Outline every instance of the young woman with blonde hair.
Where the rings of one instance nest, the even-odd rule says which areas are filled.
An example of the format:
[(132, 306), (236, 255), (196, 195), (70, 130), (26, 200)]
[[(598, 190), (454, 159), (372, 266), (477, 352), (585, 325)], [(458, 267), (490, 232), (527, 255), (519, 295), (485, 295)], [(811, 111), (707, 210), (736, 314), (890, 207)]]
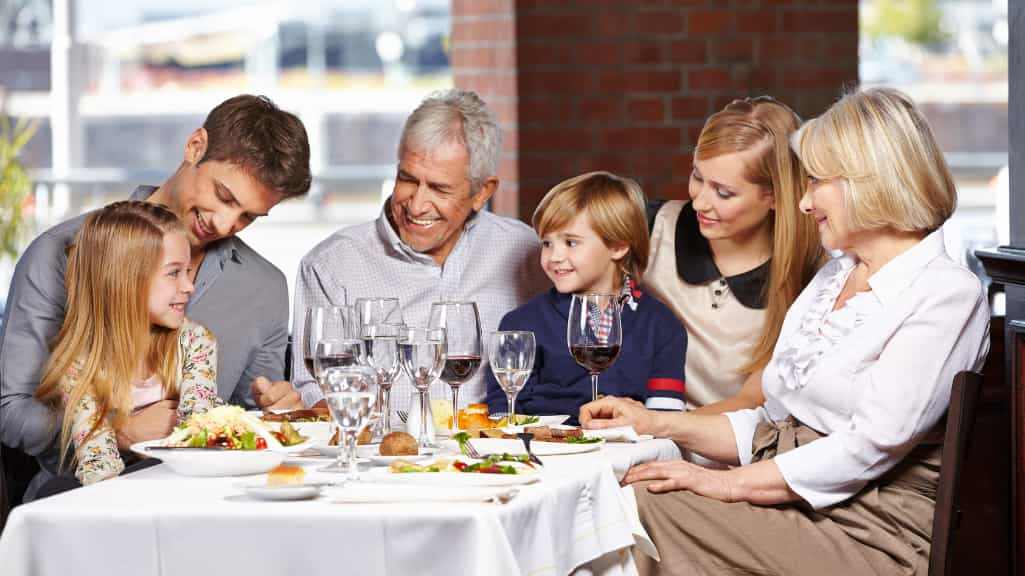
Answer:
[(658, 207), (652, 222), (651, 253), (643, 285), (671, 308), (687, 328), (688, 339), (686, 384), (689, 404), (708, 414), (761, 405), (763, 399), (759, 379), (762, 369), (769, 360), (787, 310), (822, 262), (823, 254), (813, 222), (802, 216), (797, 205), (804, 190), (804, 172), (788, 144), (801, 121), (790, 108), (766, 96), (735, 101), (708, 119), (697, 141), (689, 187), (690, 201), (670, 201)]
[(642, 464), (629, 470), (623, 481), (634, 486), (640, 519), (661, 555), (661, 564), (638, 556), (639, 573), (837, 575), (924, 575), (928, 572), (933, 518), (942, 453), (943, 423), (956, 373), (980, 369), (988, 351), (989, 309), (979, 278), (946, 255), (941, 227), (954, 211), (957, 195), (947, 164), (923, 115), (908, 97), (893, 89), (877, 88), (849, 93), (818, 118), (809, 121), (792, 139), (810, 179), (799, 207), (818, 228), (824, 248), (841, 253), (819, 270), (788, 311), (777, 344), (763, 375), (764, 406), (720, 415), (654, 413), (623, 399), (603, 399), (581, 408), (582, 425), (598, 428), (631, 424), (640, 432), (671, 438), (687, 450), (734, 465), (729, 470), (712, 470), (681, 461)]
[(66, 275), (67, 311), (35, 396), (54, 410), (54, 422), (61, 421), (59, 450), (62, 469), (69, 451), (73, 454), (76, 478), (84, 485), (119, 475), (125, 466), (118, 449), (118, 436), (129, 414), (157, 402), (178, 399), (177, 412), (179, 420), (195, 412), (202, 412), (216, 403), (216, 344), (209, 330), (185, 318), (184, 311), (193, 287), (188, 274), (190, 255), (185, 229), (174, 214), (160, 205), (137, 201), (116, 202), (89, 215), (70, 248)]
[[(535, 210), (532, 223), (542, 243), (541, 266), (555, 286), (505, 315), (500, 324), (499, 330), (533, 330), (537, 347), (534, 370), (518, 398), (516, 411), (531, 415), (566, 414), (575, 422), (580, 406), (593, 398), (589, 373), (574, 361), (567, 344), (567, 317), (573, 293), (609, 293), (622, 295), (622, 348), (616, 361), (601, 374), (599, 393), (634, 398), (657, 410), (681, 410), (686, 408), (683, 381), (686, 332), (668, 308), (654, 297), (642, 293), (637, 287), (647, 263), (649, 247), (643, 193), (637, 182), (605, 172), (590, 172), (566, 180), (550, 190)], [(487, 401), (491, 411), (505, 411), (507, 402), (497, 381), (489, 373)]]

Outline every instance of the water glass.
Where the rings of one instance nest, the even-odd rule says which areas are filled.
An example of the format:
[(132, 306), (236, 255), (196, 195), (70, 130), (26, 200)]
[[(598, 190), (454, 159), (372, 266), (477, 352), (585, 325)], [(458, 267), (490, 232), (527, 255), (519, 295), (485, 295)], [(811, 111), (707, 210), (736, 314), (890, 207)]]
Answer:
[(401, 369), (398, 354), (398, 341), (399, 331), (403, 328), (402, 324), (379, 323), (361, 326), (362, 354), (361, 363), (369, 368), (376, 376), (379, 389), (378, 406), (381, 414), (378, 429), (374, 436), (383, 436), (391, 433), (391, 402), (390, 395), (394, 380)]
[(402, 317), (399, 299), (394, 297), (367, 297), (356, 299), (354, 306), (356, 318), (360, 326), (387, 323), (402, 323)]
[(534, 333), (529, 331), (495, 331), (490, 334), (489, 343), (489, 360), (493, 374), (506, 395), (508, 403), (508, 422), (515, 423), (515, 400), (520, 390), (525, 386), (533, 368), (536, 347)]
[[(347, 472), (347, 479), (358, 480), (359, 476), (356, 448), (358, 433), (369, 424), (377, 398), (377, 388), (376, 379), (364, 367), (356, 365), (327, 367), (322, 374), (321, 383), (330, 412), (342, 432), (343, 445), (339, 447), (338, 457), (334, 463), (318, 470), (326, 472)], [(348, 463), (347, 467), (345, 461), (347, 457)]]
[(438, 378), (444, 367), (447, 354), (446, 330), (442, 328), (415, 328), (405, 327), (399, 332), (398, 345), (400, 363), (419, 395), (421, 427), (418, 442), (421, 448), (430, 448), (434, 445), (427, 430), (427, 393), (432, 382)]

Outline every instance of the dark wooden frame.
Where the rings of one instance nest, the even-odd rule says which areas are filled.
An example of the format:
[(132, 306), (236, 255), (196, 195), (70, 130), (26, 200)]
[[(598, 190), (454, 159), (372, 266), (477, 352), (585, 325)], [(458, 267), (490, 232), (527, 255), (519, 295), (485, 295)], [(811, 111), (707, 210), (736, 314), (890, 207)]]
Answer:
[(1004, 376), (1007, 390), (1010, 394), (1010, 501), (1010, 530), (1009, 539), (1011, 574), (1025, 576), (1025, 1), (1014, 0), (1008, 3), (1009, 31), (1009, 89), (1008, 98), (1009, 126), (1009, 211), (1010, 245), (977, 252), (991, 278), (1004, 286), (1006, 298), (1006, 319)]
[(929, 576), (943, 576), (956, 573), (955, 556), (961, 523), (961, 492), (962, 464), (967, 464), (972, 448), (973, 428), (983, 382), (983, 375), (973, 372), (960, 372), (955, 377), (952, 387), (949, 407), (946, 418), (941, 474), (937, 492), (929, 564)]

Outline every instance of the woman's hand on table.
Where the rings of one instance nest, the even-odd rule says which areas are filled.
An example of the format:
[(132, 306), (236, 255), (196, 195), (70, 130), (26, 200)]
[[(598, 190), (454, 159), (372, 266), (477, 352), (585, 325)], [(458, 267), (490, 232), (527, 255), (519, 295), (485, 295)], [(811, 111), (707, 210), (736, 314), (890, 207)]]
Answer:
[(258, 408), (266, 410), (296, 410), (305, 408), (299, 395), (288, 381), (271, 381), (264, 377), (257, 377), (252, 383), (252, 396)]
[(608, 396), (588, 403), (580, 407), (579, 420), (581, 427), (588, 429), (604, 429), (631, 425), (638, 434), (651, 434), (658, 435), (655, 430), (657, 413), (649, 410), (641, 403), (632, 399)]
[(658, 493), (679, 490), (689, 490), (700, 495), (726, 502), (733, 502), (733, 492), (728, 471), (709, 469), (683, 460), (661, 461), (643, 463), (632, 467), (623, 478), (622, 483), (627, 484), (650, 480), (655, 481), (646, 488), (651, 492)]

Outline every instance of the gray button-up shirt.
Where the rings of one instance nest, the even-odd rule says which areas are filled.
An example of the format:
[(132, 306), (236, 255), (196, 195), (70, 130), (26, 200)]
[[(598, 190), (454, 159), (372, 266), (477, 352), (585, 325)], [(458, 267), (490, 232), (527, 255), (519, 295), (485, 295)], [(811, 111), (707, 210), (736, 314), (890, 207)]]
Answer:
[[(431, 303), (441, 301), (476, 301), (480, 315), (484, 342), (482, 364), (477, 374), (460, 388), (460, 406), (470, 402), (482, 402), (485, 396), (484, 375), (487, 369), (487, 335), (498, 328), (499, 322), (506, 313), (551, 286), (540, 265), (540, 243), (532, 229), (522, 222), (483, 211), (468, 218), (459, 239), (441, 267), (427, 254), (416, 252), (400, 239), (386, 216), (390, 199), (377, 220), (342, 229), (319, 244), (303, 258), (298, 274), (293, 317), (293, 383), (308, 406), (324, 397), (301, 362), (305, 307), (309, 305), (337, 305), (354, 302), (359, 297), (399, 297), (403, 321), (408, 325), (424, 327), (428, 323)], [(413, 387), (403, 373), (397, 379), (392, 392), (392, 409), (408, 409)], [(437, 382), (432, 388), (432, 397), (447, 397), (447, 387)]]
[[(186, 308), (187, 316), (213, 331), (218, 343), (217, 383), (219, 396), (234, 403), (251, 405), (251, 381), (259, 375), (279, 380), (284, 374), (284, 352), (287, 342), (288, 308), (287, 284), (282, 273), (238, 238), (230, 237), (211, 244), (196, 276), (195, 289)], [(65, 315), (66, 298), (65, 275), (67, 261), (66, 250), (87, 216), (81, 215), (50, 228), (32, 242), (16, 265), (6, 305), (6, 315), (0, 333), (0, 440), (33, 455), (39, 455), (54, 443), (59, 426), (55, 427), (47, 407), (32, 398), (49, 355), (49, 344), (59, 332)], [(135, 200), (147, 199), (157, 188), (139, 186), (130, 197)]]

